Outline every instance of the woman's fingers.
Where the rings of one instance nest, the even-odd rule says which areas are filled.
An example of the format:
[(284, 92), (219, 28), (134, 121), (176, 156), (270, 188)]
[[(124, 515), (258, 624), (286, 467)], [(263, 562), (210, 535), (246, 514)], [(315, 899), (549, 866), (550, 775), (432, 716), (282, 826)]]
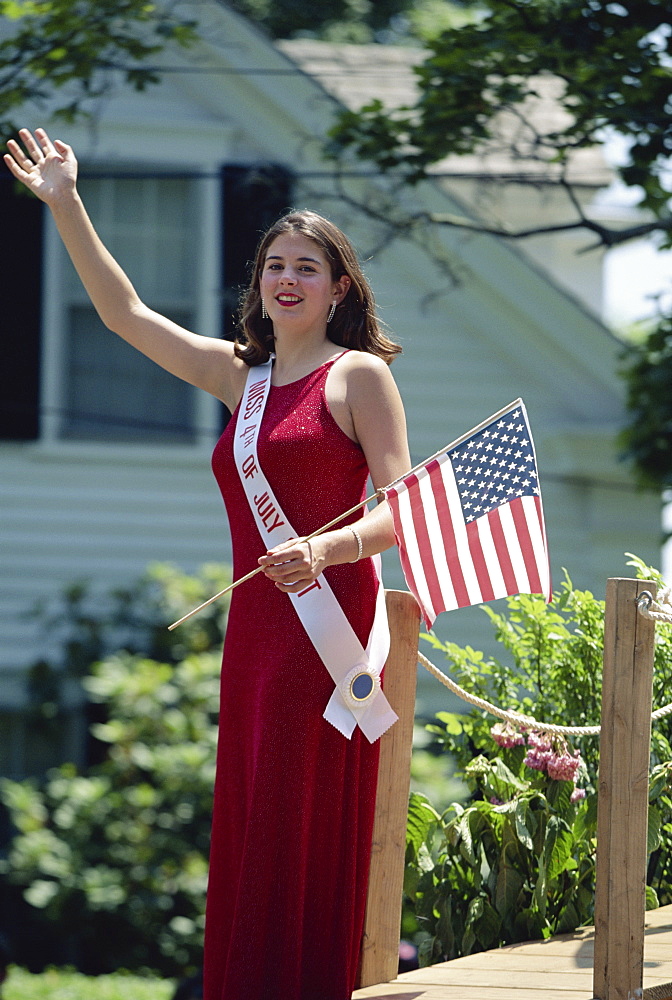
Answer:
[(282, 589), (300, 589), (312, 581), (316, 574), (313, 567), (312, 549), (309, 542), (291, 540), (271, 550), (259, 559), (259, 564), (268, 578)]
[(43, 156), (47, 156), (50, 154), (54, 154), (58, 155), (53, 143), (46, 131), (38, 127), (35, 131), (35, 135), (37, 139), (37, 144), (40, 152)]
[(28, 154), (33, 163), (37, 164), (46, 157), (38, 141), (28, 129), (20, 129), (19, 135)]
[(27, 172), (35, 166), (40, 166), (50, 155), (62, 160), (69, 149), (64, 143), (57, 142), (62, 148), (62, 152), (58, 150), (47, 134), (43, 129), (35, 129), (35, 136), (27, 129), (20, 129), (19, 134), (23, 147), (13, 139), (8, 140), (7, 146), (16, 163)]
[(305, 573), (309, 569), (309, 565), (300, 554), (294, 557), (282, 555), (272, 555), (267, 562), (260, 563), (265, 573), (274, 580), (283, 580), (287, 581), (291, 578), (297, 578), (299, 574)]
[(11, 159), (15, 165), (25, 172), (26, 172), (34, 166), (34, 162), (28, 157), (20, 145), (15, 140), (11, 139), (7, 141), (7, 147), (10, 155), (5, 157), (6, 162)]

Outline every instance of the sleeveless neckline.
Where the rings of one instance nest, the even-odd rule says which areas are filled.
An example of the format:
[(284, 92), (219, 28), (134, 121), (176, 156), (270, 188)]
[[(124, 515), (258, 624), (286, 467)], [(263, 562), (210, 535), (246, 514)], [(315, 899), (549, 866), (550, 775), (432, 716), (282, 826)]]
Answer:
[(318, 366), (310, 372), (296, 380), (280, 385), (274, 385), (271, 380), (271, 389), (280, 389), (292, 387), (315, 375), (327, 366), (332, 365), (347, 353), (348, 353), (348, 349), (344, 349), (341, 353)]

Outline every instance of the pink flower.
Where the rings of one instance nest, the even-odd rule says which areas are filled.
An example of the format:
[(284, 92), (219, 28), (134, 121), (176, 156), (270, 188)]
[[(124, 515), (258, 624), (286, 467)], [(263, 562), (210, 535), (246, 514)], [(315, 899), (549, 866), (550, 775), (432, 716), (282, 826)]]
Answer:
[(547, 772), (548, 763), (553, 753), (550, 748), (544, 749), (532, 747), (528, 752), (524, 760), (524, 764), (533, 769), (543, 772)]
[(573, 781), (580, 764), (580, 754), (578, 750), (571, 752), (566, 741), (562, 736), (556, 735), (551, 736), (539, 732), (533, 731), (528, 734), (527, 741), (529, 749), (524, 761), (525, 765), (531, 768), (547, 774), (553, 780), (560, 780)]
[(508, 748), (525, 744), (525, 740), (522, 734), (512, 727), (511, 723), (498, 723), (493, 726), (490, 731), (493, 739), (498, 745), (504, 748)]
[(575, 788), (572, 793), (570, 797), (570, 802), (574, 804), (575, 803), (585, 798), (586, 797), (586, 793), (585, 789), (579, 788)]
[(555, 780), (573, 780), (580, 763), (578, 757), (571, 756), (566, 752), (560, 755), (556, 755), (548, 761), (547, 770), (548, 776)]

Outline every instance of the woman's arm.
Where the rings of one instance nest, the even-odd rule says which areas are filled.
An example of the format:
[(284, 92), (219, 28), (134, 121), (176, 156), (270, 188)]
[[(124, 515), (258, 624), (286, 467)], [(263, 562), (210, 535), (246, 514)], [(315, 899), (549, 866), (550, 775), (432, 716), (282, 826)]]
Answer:
[(77, 191), (77, 162), (71, 147), (58, 140), (52, 142), (44, 130), (37, 129), (34, 136), (24, 128), (19, 134), (25, 149), (12, 139), (8, 143), (9, 153), (4, 156), (5, 163), (16, 178), (49, 206), (62, 239), (86, 290), (103, 323), (133, 346), (171, 373), (221, 399), (232, 409), (237, 403), (244, 379), (244, 364), (235, 357), (231, 343), (191, 333), (148, 307), (139, 298), (131, 282), (97, 235)]
[[(338, 408), (349, 415), (352, 423), (347, 432), (362, 446), (375, 489), (382, 488), (407, 472), (411, 466), (407, 443), (405, 413), (398, 390), (387, 365), (379, 359), (353, 350), (344, 360), (335, 394), (342, 396), (344, 406)], [(356, 560), (360, 545), (351, 528), (347, 526), (326, 532), (306, 542), (296, 539), (275, 548), (258, 560), (267, 576), (282, 590), (289, 593), (301, 591), (328, 566)], [(383, 501), (353, 525), (362, 540), (361, 559), (383, 551), (396, 544), (391, 514), (387, 502)]]

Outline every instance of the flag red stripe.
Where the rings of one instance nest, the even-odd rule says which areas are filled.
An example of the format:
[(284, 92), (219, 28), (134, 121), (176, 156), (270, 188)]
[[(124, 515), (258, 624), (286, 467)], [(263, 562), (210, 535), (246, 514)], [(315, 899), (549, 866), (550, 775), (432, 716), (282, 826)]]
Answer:
[(420, 597), (407, 551), (405, 539), (405, 528), (402, 522), (397, 491), (392, 489), (386, 496), (392, 512), (395, 532), (397, 539), (400, 560), (404, 576), (408, 586), (418, 602), (422, 611), (422, 615), (427, 627), (431, 629), (436, 616), (431, 614), (431, 610), (426, 607)]
[(478, 531), (478, 527), (476, 521), (471, 521), (466, 525), (468, 543), (472, 561), (481, 593), (481, 601), (486, 602), (494, 600), (495, 597), (490, 578)]
[(487, 516), (490, 524), (493, 540), (499, 563), (506, 588), (507, 594), (512, 595), (518, 593), (518, 585), (499, 514), (499, 508), (489, 512)]
[(430, 537), (425, 516), (425, 512), (417, 477), (413, 476), (414, 482), (409, 485), (409, 496), (411, 511), (419, 553), (432, 605), (437, 614), (443, 609), (443, 596), (433, 557)]
[(467, 589), (458, 554), (453, 520), (442, 474), (441, 464), (435, 460), (427, 466), (436, 504), (438, 518), (441, 529), (445, 556), (458, 607), (470, 606), (471, 602)]
[[(545, 589), (541, 582), (538, 566), (522, 503), (521, 497), (511, 500), (510, 507), (527, 572), (530, 589), (530, 593), (543, 594)], [(538, 500), (535, 496), (535, 507), (538, 511)]]

